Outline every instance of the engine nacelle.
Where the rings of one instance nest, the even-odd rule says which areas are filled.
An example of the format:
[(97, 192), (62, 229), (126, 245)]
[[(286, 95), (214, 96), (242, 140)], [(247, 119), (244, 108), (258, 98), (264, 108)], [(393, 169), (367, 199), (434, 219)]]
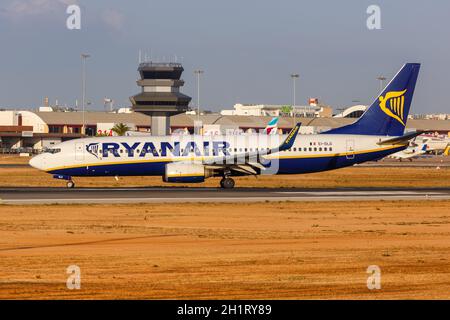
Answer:
[(204, 166), (200, 164), (182, 163), (170, 163), (165, 166), (165, 173), (163, 177), (163, 182), (188, 183), (195, 183), (204, 182), (205, 178), (211, 176), (210, 172)]

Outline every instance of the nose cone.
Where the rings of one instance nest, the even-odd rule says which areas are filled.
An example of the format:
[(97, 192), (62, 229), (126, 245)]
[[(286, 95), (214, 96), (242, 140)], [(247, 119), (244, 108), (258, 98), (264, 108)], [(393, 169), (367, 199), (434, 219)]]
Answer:
[(39, 170), (45, 170), (45, 156), (43, 155), (39, 155), (34, 157), (29, 161), (30, 166), (31, 166)]

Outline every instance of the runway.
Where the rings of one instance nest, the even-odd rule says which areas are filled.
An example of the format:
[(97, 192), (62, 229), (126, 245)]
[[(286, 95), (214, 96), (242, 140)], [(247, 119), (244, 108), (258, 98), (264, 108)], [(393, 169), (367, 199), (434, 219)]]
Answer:
[(224, 190), (217, 188), (178, 188), (174, 187), (150, 188), (78, 188), (74, 189), (36, 187), (32, 188), (0, 188), (0, 204), (78, 204), (101, 203), (105, 204), (118, 203), (167, 203), (200, 202), (206, 203), (217, 202), (253, 202), (276, 201), (353, 201), (376, 200), (435, 200), (450, 199), (450, 188), (338, 188), (334, 189), (278, 188), (236, 188), (232, 190)]

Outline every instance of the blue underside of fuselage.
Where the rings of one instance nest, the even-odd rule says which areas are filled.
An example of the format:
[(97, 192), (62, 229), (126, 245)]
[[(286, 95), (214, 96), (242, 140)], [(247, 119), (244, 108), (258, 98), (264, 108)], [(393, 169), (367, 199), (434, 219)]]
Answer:
[[(276, 171), (277, 174), (297, 174), (317, 172), (331, 170), (350, 166), (354, 164), (379, 159), (394, 153), (405, 149), (407, 146), (387, 150), (357, 154), (350, 156), (313, 157), (285, 158), (279, 159), (279, 163), (274, 165), (279, 168)], [(47, 173), (70, 176), (162, 176), (165, 171), (165, 165), (170, 162), (164, 161), (159, 162), (147, 162), (137, 163), (109, 164), (86, 167), (86, 166), (71, 168), (67, 168), (49, 171)]]

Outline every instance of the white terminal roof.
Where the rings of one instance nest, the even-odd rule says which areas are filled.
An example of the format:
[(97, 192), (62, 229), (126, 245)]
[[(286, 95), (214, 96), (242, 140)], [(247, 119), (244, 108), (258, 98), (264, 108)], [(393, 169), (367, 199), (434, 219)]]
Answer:
[[(137, 125), (145, 125), (150, 123), (150, 118), (144, 114), (138, 113), (119, 113), (97, 112), (85, 112), (85, 121), (86, 125), (95, 125), (98, 123), (134, 123)], [(83, 112), (33, 112), (37, 115), (48, 125), (82, 125), (83, 121)]]
[[(205, 124), (215, 124), (233, 126), (237, 126), (245, 128), (264, 128), (273, 117), (267, 116), (243, 116), (210, 114), (200, 116), (200, 120)], [(120, 113), (98, 112), (85, 112), (85, 121), (87, 125), (95, 125), (98, 123), (132, 123), (138, 126), (145, 126), (149, 127), (151, 122), (149, 116), (139, 113)], [(83, 121), (83, 116), (81, 112), (35, 112), (46, 124), (53, 125), (81, 125)], [(297, 117), (295, 122), (301, 122), (303, 126), (327, 127), (334, 128), (349, 124), (357, 120), (354, 118), (335, 118), (329, 117), (307, 118), (301, 118)], [(450, 131), (450, 120), (418, 119), (408, 119), (406, 127), (421, 130)], [(191, 127), (197, 119), (196, 115), (179, 114), (171, 117), (171, 126), (176, 127)], [(278, 127), (283, 128), (289, 128), (293, 127), (294, 121), (292, 117), (279, 117)]]

